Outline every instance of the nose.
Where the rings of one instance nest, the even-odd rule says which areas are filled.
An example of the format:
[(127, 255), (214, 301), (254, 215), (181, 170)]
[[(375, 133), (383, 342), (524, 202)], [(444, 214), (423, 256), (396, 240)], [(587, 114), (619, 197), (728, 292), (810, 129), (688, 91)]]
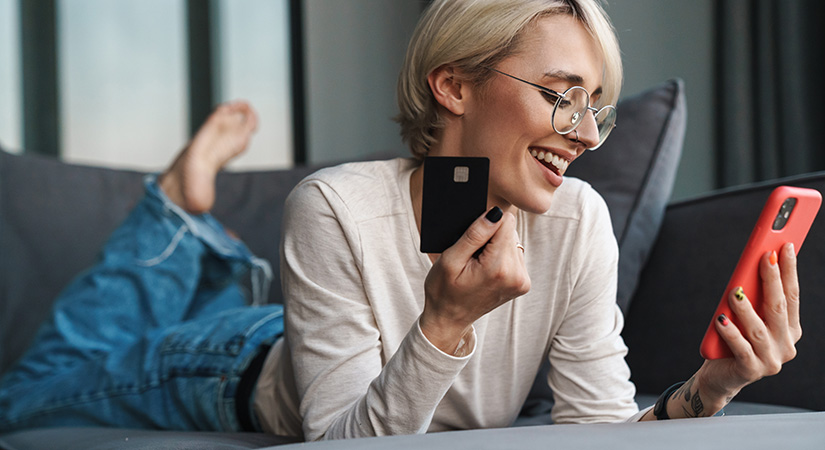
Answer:
[(596, 121), (594, 113), (591, 109), (585, 110), (585, 115), (579, 125), (574, 131), (567, 134), (568, 138), (572, 140), (581, 142), (585, 148), (592, 148), (598, 145), (599, 139), (598, 127)]

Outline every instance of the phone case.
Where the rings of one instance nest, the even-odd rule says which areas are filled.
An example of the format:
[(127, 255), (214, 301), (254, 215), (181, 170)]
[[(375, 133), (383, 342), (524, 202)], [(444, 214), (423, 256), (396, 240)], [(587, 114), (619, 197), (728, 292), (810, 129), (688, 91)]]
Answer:
[[(761, 318), (761, 305), (763, 293), (761, 279), (759, 275), (759, 262), (765, 253), (772, 251), (779, 251), (785, 243), (792, 242), (797, 255), (818, 211), (822, 197), (818, 190), (785, 186), (780, 186), (773, 191), (767, 201), (752, 232), (721, 299), (700, 346), (700, 353), (704, 359), (716, 359), (732, 357), (731, 351), (716, 330), (714, 322), (720, 314), (724, 314), (739, 327), (737, 319), (729, 307), (728, 298), (732, 290), (741, 285), (745, 294)], [(790, 212), (785, 204), (787, 200), (789, 204), (794, 203)], [(781, 229), (774, 229), (781, 221), (785, 222)]]
[(481, 157), (426, 157), (424, 162), (422, 211), (421, 220), (421, 251), (425, 253), (441, 253), (455, 243), (473, 222), (486, 210), (489, 169), (489, 159)]

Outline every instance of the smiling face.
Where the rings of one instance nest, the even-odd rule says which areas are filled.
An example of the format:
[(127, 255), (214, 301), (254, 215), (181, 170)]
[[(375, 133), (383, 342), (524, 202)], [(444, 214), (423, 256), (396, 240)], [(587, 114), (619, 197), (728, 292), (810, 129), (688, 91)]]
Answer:
[[(439, 144), (431, 149), (430, 155), (485, 156), (491, 161), (488, 207), (496, 205), (506, 209), (511, 206), (534, 213), (543, 213), (549, 209), (555, 190), (562, 184), (562, 176), (570, 163), (586, 149), (598, 144), (598, 132), (592, 112), (587, 113), (582, 124), (573, 133), (558, 135), (552, 127), (553, 98), (522, 82), (500, 74), (495, 74), (481, 89), (466, 83), (462, 86), (461, 113), (447, 119)], [(591, 103), (595, 103), (601, 88), (603, 62), (595, 41), (579, 21), (569, 15), (554, 15), (539, 19), (526, 29), (515, 54), (503, 60), (495, 69), (561, 93), (573, 86), (581, 86), (591, 93)]]

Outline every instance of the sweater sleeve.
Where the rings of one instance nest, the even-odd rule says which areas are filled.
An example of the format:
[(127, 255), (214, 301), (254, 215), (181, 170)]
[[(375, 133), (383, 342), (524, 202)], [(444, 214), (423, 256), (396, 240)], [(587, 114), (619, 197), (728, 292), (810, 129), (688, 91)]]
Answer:
[(311, 440), (422, 433), (427, 430), (436, 407), (472, 354), (460, 357), (445, 354), (428, 342), (415, 321), (390, 361), (384, 361), (382, 355), (382, 338), (361, 278), (362, 259), (361, 242), (356, 221), (346, 204), (331, 186), (319, 180), (308, 180), (297, 186), (286, 202), (281, 250), (281, 273), (286, 305), (286, 334), (293, 365), (305, 440)]
[(561, 325), (551, 344), (549, 355), (551, 369), (548, 375), (548, 382), (554, 394), (555, 403), (552, 413), (554, 423), (614, 422), (625, 420), (639, 411), (634, 399), (635, 387), (629, 380), (630, 372), (625, 360), (627, 349), (620, 334), (623, 326), (623, 317), (616, 303), (618, 250), (606, 205), (599, 195), (589, 188), (582, 203), (580, 228), (577, 234), (576, 247), (570, 265), (571, 284), (573, 288), (572, 297)]

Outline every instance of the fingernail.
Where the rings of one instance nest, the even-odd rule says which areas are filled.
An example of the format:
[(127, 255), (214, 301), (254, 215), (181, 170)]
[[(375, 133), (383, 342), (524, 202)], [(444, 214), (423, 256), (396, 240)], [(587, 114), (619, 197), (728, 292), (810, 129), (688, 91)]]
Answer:
[(794, 244), (792, 243), (788, 243), (787, 250), (787, 252), (791, 255), (795, 255), (795, 251)]
[(727, 326), (729, 323), (729, 319), (723, 314), (722, 314), (717, 317), (718, 322), (723, 326)]
[(777, 264), (777, 255), (776, 251), (772, 251), (769, 258), (769, 261), (772, 266)]
[(740, 286), (741, 287), (737, 287), (734, 292), (734, 295), (737, 300), (741, 301), (745, 299), (745, 296), (742, 287)]
[(485, 215), (486, 219), (492, 223), (496, 223), (502, 218), (503, 214), (503, 212), (501, 208), (497, 206), (495, 206)]

